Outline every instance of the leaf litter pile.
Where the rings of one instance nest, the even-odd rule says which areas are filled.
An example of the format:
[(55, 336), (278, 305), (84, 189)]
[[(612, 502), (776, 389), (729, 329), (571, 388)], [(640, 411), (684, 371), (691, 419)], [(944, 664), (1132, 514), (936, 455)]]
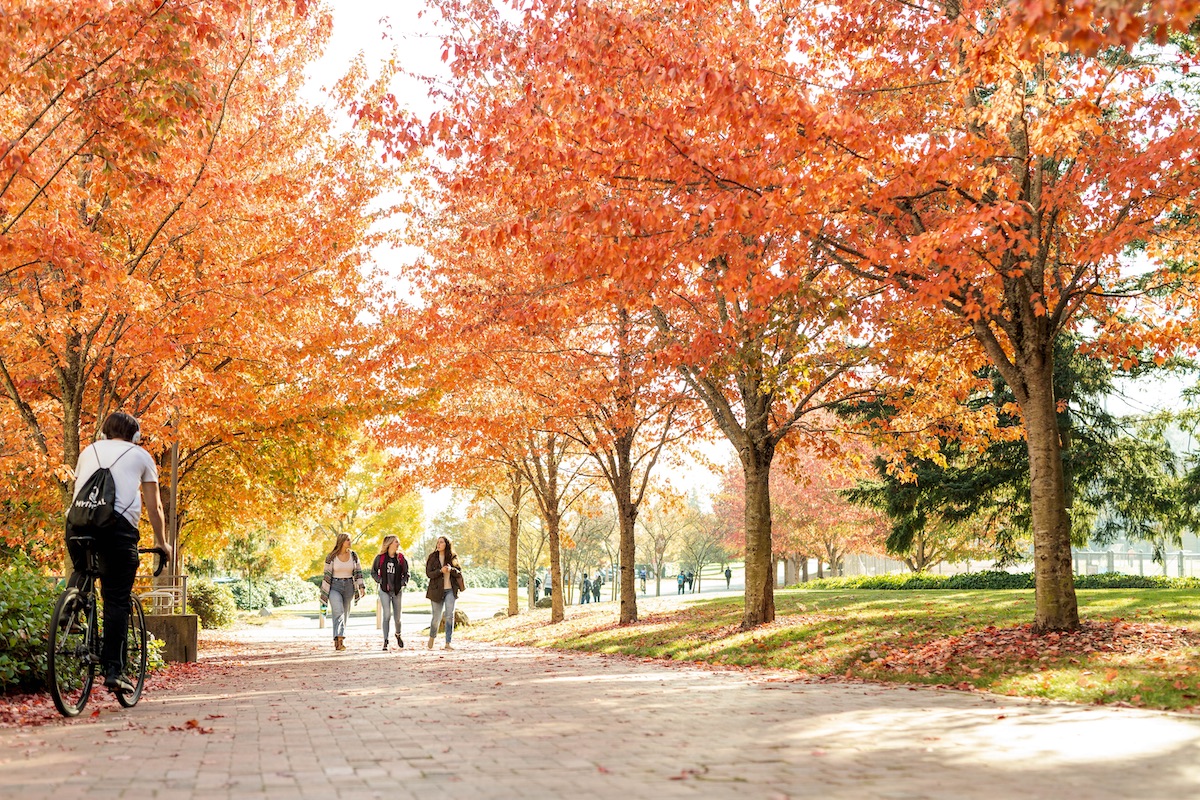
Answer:
[(988, 627), (934, 640), (915, 648), (886, 650), (870, 661), (870, 666), (881, 670), (929, 675), (955, 671), (971, 662), (1080, 663), (1083, 658), (1120, 655), (1152, 657), (1200, 644), (1200, 634), (1189, 629), (1158, 624), (1114, 620), (1084, 622), (1078, 631), (1039, 634), (1030, 623), (1009, 628)]
[[(48, 692), (22, 693), (0, 695), (0, 728), (39, 726), (57, 722), (69, 724), (99, 718), (101, 709), (116, 708), (117, 704), (110, 692), (103, 687), (101, 680), (98, 676), (88, 705), (81, 717), (67, 721), (58, 713)], [(166, 691), (198, 680), (205, 667), (204, 663), (175, 663), (162, 670), (147, 675), (143, 698), (159, 691)]]

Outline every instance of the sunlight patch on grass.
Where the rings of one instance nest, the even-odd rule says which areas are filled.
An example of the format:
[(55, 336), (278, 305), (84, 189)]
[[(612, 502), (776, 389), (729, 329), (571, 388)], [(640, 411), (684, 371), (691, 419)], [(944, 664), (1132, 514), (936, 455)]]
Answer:
[(1033, 591), (906, 591), (824, 590), (782, 591), (776, 595), (777, 620), (748, 632), (740, 629), (742, 606), (740, 598), (651, 598), (639, 601), (640, 622), (626, 626), (616, 625), (613, 608), (568, 608), (566, 621), (549, 625), (549, 611), (538, 611), (473, 627), (469, 636), (481, 640), (750, 668), (789, 670), (806, 677), (926, 684), (1087, 703), (1118, 703), (1168, 709), (1198, 709), (1200, 701), (1200, 593), (1187, 590), (1080, 590), (1081, 614), (1087, 622), (1079, 634), (1038, 636), (1030, 628), (1034, 607)]

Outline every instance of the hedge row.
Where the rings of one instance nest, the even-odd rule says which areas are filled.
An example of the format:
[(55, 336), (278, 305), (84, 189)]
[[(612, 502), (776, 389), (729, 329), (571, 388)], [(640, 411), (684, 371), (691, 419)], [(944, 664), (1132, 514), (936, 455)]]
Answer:
[[(805, 589), (923, 590), (930, 589), (957, 590), (997, 590), (1034, 589), (1033, 573), (1012, 573), (1000, 571), (984, 571), (954, 575), (941, 575), (925, 573), (892, 574), (819, 579), (796, 585), (790, 588)], [(1074, 576), (1075, 587), (1081, 589), (1200, 589), (1200, 578), (1192, 577), (1172, 578), (1161, 576), (1128, 575), (1117, 573)]]

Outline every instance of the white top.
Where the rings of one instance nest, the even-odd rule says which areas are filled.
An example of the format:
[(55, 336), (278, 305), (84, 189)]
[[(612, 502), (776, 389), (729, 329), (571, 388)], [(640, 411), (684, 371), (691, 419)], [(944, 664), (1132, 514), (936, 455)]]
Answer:
[(136, 528), (140, 517), (142, 502), (140, 487), (144, 483), (158, 483), (156, 464), (148, 452), (138, 446), (122, 440), (100, 440), (86, 447), (80, 454), (75, 473), (75, 486), (73, 498), (91, 475), (102, 466), (110, 469), (114, 480), (116, 495), (115, 508)]
[(346, 559), (343, 561), (340, 556), (334, 556), (332, 561), (333, 567), (332, 574), (334, 578), (351, 578), (353, 575), (354, 561), (352, 556), (347, 555)]

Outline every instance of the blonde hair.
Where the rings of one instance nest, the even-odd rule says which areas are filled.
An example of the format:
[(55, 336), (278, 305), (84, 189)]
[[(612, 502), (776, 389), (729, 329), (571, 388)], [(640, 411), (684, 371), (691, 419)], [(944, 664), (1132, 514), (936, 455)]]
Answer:
[(387, 553), (391, 542), (396, 542), (398, 553), (400, 550), (400, 545), (398, 537), (395, 535), (386, 535), (382, 541), (380, 555), (383, 555)]
[(334, 546), (331, 552), (327, 556), (325, 560), (326, 563), (331, 562), (336, 555), (341, 551), (343, 544), (351, 541), (351, 537), (345, 533), (339, 533), (336, 538)]

